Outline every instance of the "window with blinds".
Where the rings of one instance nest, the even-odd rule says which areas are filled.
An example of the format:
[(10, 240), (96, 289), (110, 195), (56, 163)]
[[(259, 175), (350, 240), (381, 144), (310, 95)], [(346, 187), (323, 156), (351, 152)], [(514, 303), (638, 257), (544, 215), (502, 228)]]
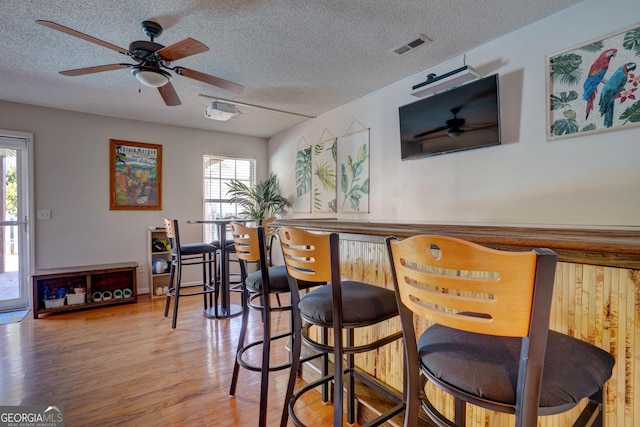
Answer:
[[(215, 219), (238, 215), (238, 206), (228, 202), (229, 198), (227, 194), (228, 183), (232, 180), (237, 180), (245, 184), (250, 187), (255, 184), (255, 159), (232, 158), (210, 155), (203, 155), (203, 192), (203, 219)], [(217, 232), (217, 226), (208, 224), (204, 226), (205, 241), (212, 241), (218, 239)]]

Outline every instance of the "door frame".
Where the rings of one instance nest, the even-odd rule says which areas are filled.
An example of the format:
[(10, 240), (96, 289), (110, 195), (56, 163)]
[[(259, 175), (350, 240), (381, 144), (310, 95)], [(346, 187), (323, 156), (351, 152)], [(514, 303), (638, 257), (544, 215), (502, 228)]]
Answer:
[(0, 137), (4, 139), (12, 140), (20, 140), (25, 142), (26, 148), (25, 158), (21, 158), (21, 172), (20, 181), (18, 187), (22, 197), (20, 197), (20, 210), (21, 218), (17, 218), (17, 222), (23, 223), (23, 232), (27, 234), (21, 239), (19, 247), (20, 253), (19, 257), (20, 261), (20, 277), (19, 282), (22, 287), (23, 295), (22, 301), (29, 310), (33, 307), (32, 295), (30, 283), (30, 279), (33, 272), (33, 267), (35, 264), (34, 225), (34, 172), (33, 133), (0, 129)]

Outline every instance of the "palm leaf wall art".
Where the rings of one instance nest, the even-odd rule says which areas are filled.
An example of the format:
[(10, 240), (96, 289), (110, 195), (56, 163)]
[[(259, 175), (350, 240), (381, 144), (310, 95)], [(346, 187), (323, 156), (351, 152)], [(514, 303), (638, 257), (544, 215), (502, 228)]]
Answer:
[(336, 189), (337, 137), (314, 144), (312, 152), (312, 176), (313, 198), (313, 212), (322, 213), (333, 213), (337, 212), (336, 205)]
[(338, 145), (338, 161), (340, 173), (340, 187), (338, 193), (338, 206), (341, 213), (369, 213), (369, 129), (365, 128), (356, 132), (350, 133), (340, 137)]
[(311, 213), (311, 147), (307, 146), (299, 149), (296, 152), (295, 165), (294, 171), (295, 175), (295, 192), (292, 205), (295, 212), (302, 212)]

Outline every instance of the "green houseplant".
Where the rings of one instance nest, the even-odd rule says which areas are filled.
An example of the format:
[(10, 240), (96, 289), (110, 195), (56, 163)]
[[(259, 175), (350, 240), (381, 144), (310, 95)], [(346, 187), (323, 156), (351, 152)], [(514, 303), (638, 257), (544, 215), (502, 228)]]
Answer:
[(274, 173), (270, 173), (267, 179), (261, 181), (250, 187), (243, 183), (237, 180), (232, 180), (228, 185), (227, 193), (230, 196), (229, 203), (236, 203), (243, 209), (240, 213), (254, 220), (258, 221), (285, 213), (290, 204), (288, 200), (280, 194), (278, 178)]

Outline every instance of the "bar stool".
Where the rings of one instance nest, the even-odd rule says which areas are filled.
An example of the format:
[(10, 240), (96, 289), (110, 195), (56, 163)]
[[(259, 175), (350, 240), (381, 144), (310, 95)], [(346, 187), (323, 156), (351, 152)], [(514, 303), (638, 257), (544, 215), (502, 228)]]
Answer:
[[(515, 414), (516, 426), (535, 427), (539, 416), (557, 414), (571, 409), (585, 398), (589, 401), (573, 426), (602, 425), (602, 387), (610, 377), (615, 360), (609, 353), (588, 343), (548, 329), (557, 259), (557, 255), (549, 249), (535, 249), (529, 252), (514, 252), (495, 250), (452, 237), (420, 235), (399, 241), (391, 237), (386, 240), (404, 333), (407, 391), (407, 404), (404, 427), (417, 425), (420, 405), (437, 426), (466, 425), (466, 402), (495, 411)], [(425, 380), (454, 396), (454, 411), (446, 418), (424, 394)], [(414, 314), (431, 321), (432, 325), (417, 339), (414, 328)], [(448, 418), (455, 418), (455, 425)]]
[[(293, 227), (282, 227), (278, 232), (290, 281), (292, 305), (294, 309), (294, 331), (292, 355), (292, 364), (281, 423), (281, 427), (285, 427), (289, 416), (294, 424), (300, 427), (306, 425), (295, 415), (295, 403), (305, 393), (321, 385), (325, 386), (334, 381), (334, 427), (341, 427), (343, 422), (343, 378), (346, 374), (347, 403), (347, 422), (352, 425), (355, 421), (355, 377), (383, 394), (396, 403), (394, 407), (365, 425), (370, 426), (379, 425), (404, 410), (403, 398), (385, 388), (368, 374), (355, 369), (354, 354), (368, 352), (402, 338), (402, 331), (391, 333), (377, 340), (356, 346), (354, 339), (356, 330), (399, 316), (394, 291), (362, 282), (341, 279), (338, 234), (315, 234)], [(295, 381), (300, 364), (300, 352), (303, 343), (313, 349), (334, 356), (334, 369), (332, 374), (327, 372), (327, 365), (323, 367), (324, 377), (305, 386), (294, 392)], [(298, 292), (300, 281), (323, 282), (328, 283), (300, 297)], [(310, 329), (319, 329), (320, 340), (310, 337)], [(327, 343), (328, 331), (333, 331), (333, 346)], [(323, 386), (323, 401), (327, 400), (326, 391)], [(346, 370), (343, 359), (346, 355)], [(343, 343), (343, 332), (347, 340)]]
[[(243, 286), (242, 302), (243, 306), (242, 321), (231, 384), (229, 393), (234, 397), (236, 388), (240, 367), (253, 371), (261, 372), (260, 402), (259, 415), (259, 427), (266, 427), (266, 422), (269, 379), (269, 373), (289, 368), (292, 364), (289, 362), (273, 366), (270, 365), (270, 353), (272, 341), (292, 336), (291, 330), (274, 336), (271, 335), (271, 317), (273, 313), (287, 311), (292, 313), (292, 306), (272, 306), (270, 300), (271, 295), (277, 295), (290, 292), (287, 273), (284, 265), (269, 267), (267, 263), (265, 232), (264, 227), (249, 227), (236, 222), (229, 224), (237, 257), (240, 261), (240, 267)], [(249, 315), (248, 307), (261, 311), (263, 323), (263, 339), (245, 344), (245, 340)], [(250, 349), (262, 345), (262, 361), (259, 367), (247, 362), (243, 358), (244, 353)], [(258, 263), (259, 270), (251, 274), (247, 274), (247, 263)], [(301, 288), (317, 287), (317, 283), (304, 283)]]
[[(205, 311), (212, 303), (212, 294), (218, 301), (218, 283), (212, 272), (217, 265), (217, 255), (218, 247), (208, 243), (201, 243), (181, 244), (179, 234), (178, 223), (177, 219), (169, 219), (165, 217), (163, 220), (167, 236), (170, 243), (172, 257), (170, 268), (169, 284), (165, 306), (164, 317), (168, 317), (170, 302), (174, 298), (172, 324), (171, 329), (176, 329), (179, 301), (179, 297), (186, 296), (203, 295)], [(182, 285), (182, 267), (191, 265), (202, 265), (202, 283)], [(199, 291), (190, 291), (182, 296), (180, 290), (199, 287), (203, 288)]]

